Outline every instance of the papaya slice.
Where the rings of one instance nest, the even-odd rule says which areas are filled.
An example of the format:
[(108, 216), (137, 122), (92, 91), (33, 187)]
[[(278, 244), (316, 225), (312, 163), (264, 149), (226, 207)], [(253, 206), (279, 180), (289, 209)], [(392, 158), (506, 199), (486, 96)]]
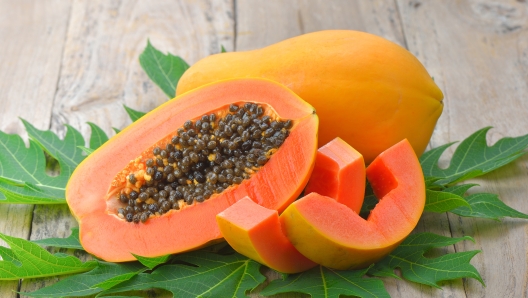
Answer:
[(363, 219), (353, 210), (331, 198), (312, 193), (291, 204), (280, 216), (281, 222), (287, 236), (298, 251), (311, 260), (327, 267), (337, 269), (344, 269), (363, 268), (379, 260), (388, 254), (407, 237), (417, 224), (425, 206), (425, 184), (421, 168), (417, 158), (411, 146), (407, 140), (403, 140), (380, 154), (367, 168), (366, 175), (376, 195), (380, 200), (367, 219)]
[[(179, 96), (155, 109), (122, 131), (90, 155), (76, 168), (66, 188), (66, 198), (71, 211), (80, 224), (80, 241), (87, 252), (107, 261), (117, 262), (134, 260), (133, 254), (150, 257), (181, 252), (196, 249), (221, 240), (222, 236), (215, 219), (216, 215), (247, 195), (264, 207), (281, 211), (298, 197), (308, 180), (313, 167), (317, 146), (318, 118), (313, 108), (284, 86), (265, 79), (233, 79), (210, 84)], [(190, 189), (194, 191), (204, 184), (202, 191), (209, 190), (213, 174), (199, 176), (198, 170), (202, 168), (202, 164), (183, 164), (185, 157), (172, 164), (184, 171), (186, 167), (196, 169), (191, 179), (192, 171), (161, 189), (162, 184), (153, 180), (176, 174), (177, 168), (168, 174), (164, 172), (170, 165), (157, 148), (171, 142), (178, 135), (181, 142), (173, 146), (176, 152), (185, 141), (189, 143), (190, 130), (181, 131), (188, 121), (195, 124), (206, 115), (216, 115), (207, 127), (222, 127), (217, 117), (223, 116), (226, 124), (232, 109), (248, 105), (247, 111), (236, 115), (248, 115), (250, 109), (261, 116), (261, 122), (271, 123), (263, 117), (269, 116), (290, 128), (280, 147), (266, 151), (254, 149), (269, 158), (263, 166), (242, 169), (245, 179), (238, 181), (232, 177), (232, 185), (220, 184), (220, 173), (216, 184), (221, 186), (211, 194), (193, 197)], [(225, 127), (220, 133), (210, 136), (218, 148), (226, 142), (236, 143), (237, 139), (226, 141), (234, 132)], [(256, 140), (265, 140), (267, 130), (256, 129), (252, 132)], [(170, 210), (161, 209), (169, 203), (161, 204), (161, 200), (169, 201), (174, 191), (176, 199)], [(237, 152), (228, 148), (229, 144), (215, 152), (230, 153), (229, 161)], [(220, 160), (217, 154), (215, 158), (203, 160), (205, 167)], [(238, 169), (224, 160), (221, 168), (227, 170)], [(199, 143), (196, 139), (186, 149), (198, 150)], [(188, 196), (182, 199), (177, 196), (178, 188)], [(174, 190), (166, 189), (175, 183), (182, 183)], [(249, 128), (258, 126), (252, 119)], [(128, 205), (123, 204), (123, 197), (128, 200)], [(158, 165), (151, 166), (153, 158)], [(148, 174), (150, 167), (155, 173)], [(154, 186), (142, 188), (149, 183)], [(144, 197), (138, 192), (147, 193)], [(142, 212), (146, 205), (149, 209)], [(141, 213), (141, 222), (137, 217)], [(186, 140), (183, 133), (188, 133)]]
[(317, 264), (311, 261), (298, 252), (285, 235), (282, 230), (277, 211), (265, 208), (252, 201), (249, 197), (245, 197), (217, 215), (217, 221), (223, 236), (233, 249), (240, 253), (277, 271), (284, 273), (297, 273), (307, 270), (316, 266)]
[(306, 194), (313, 192), (336, 199), (338, 202), (347, 206), (357, 213), (360, 213), (364, 198), (365, 182), (366, 178), (364, 169), (365, 165), (362, 155), (348, 144), (340, 138), (336, 138), (320, 148), (317, 153), (314, 169), (304, 192)]

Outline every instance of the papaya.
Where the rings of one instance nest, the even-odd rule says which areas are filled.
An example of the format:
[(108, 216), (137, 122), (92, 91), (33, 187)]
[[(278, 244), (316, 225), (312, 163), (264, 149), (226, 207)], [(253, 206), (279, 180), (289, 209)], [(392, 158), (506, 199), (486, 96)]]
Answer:
[(279, 218), (278, 212), (261, 206), (252, 201), (249, 197), (245, 197), (220, 213), (216, 216), (218, 224), (224, 238), (230, 245), (234, 249), (239, 253), (248, 257), (277, 271), (288, 274), (301, 272), (317, 266), (317, 264), (308, 259), (298, 252), (288, 239), (283, 232)]
[(366, 220), (362, 218), (353, 210), (331, 198), (315, 193), (311, 193), (293, 203), (281, 214), (280, 219), (286, 235), (297, 250), (311, 260), (327, 267), (337, 269), (350, 269), (363, 268), (383, 258), (399, 245), (411, 232), (417, 224), (425, 206), (425, 184), (421, 168), (417, 158), (408, 140), (403, 140), (380, 154), (366, 169), (366, 175), (379, 201)]
[(313, 108), (290, 90), (279, 84), (265, 79), (232, 79), (203, 86), (169, 101), (150, 112), (122, 131), (88, 156), (75, 170), (67, 184), (66, 199), (70, 209), (80, 226), (80, 241), (86, 251), (106, 261), (118, 262), (134, 260), (133, 254), (152, 257), (192, 250), (223, 240), (216, 222), (216, 215), (245, 196), (250, 196), (256, 203), (270, 209), (281, 211), (300, 195), (311, 174), (317, 149), (318, 118)]
[(347, 206), (358, 214), (360, 212), (364, 198), (365, 182), (366, 178), (364, 169), (365, 165), (362, 155), (340, 138), (336, 138), (318, 149), (314, 169), (304, 192), (306, 194), (313, 192), (336, 199), (336, 201)]
[(383, 38), (367, 33), (348, 30), (330, 30), (310, 33), (288, 39), (261, 49), (242, 52), (229, 52), (212, 55), (202, 59), (188, 69), (180, 79), (175, 94), (181, 94), (205, 84), (223, 79), (242, 77), (261, 77), (276, 81), (288, 87), (306, 101), (315, 107), (320, 119), (319, 144), (325, 144), (337, 137), (341, 138), (362, 154), (366, 163), (370, 162), (383, 151), (406, 137), (418, 155), (424, 152), (443, 107), (443, 94), (419, 60), (404, 48)]

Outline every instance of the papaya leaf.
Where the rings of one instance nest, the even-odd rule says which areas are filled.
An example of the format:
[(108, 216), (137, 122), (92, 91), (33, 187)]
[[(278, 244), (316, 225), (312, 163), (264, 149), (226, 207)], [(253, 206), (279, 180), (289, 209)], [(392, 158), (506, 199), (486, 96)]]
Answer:
[(65, 173), (56, 177), (49, 176), (46, 172), (46, 158), (44, 153), (35, 140), (29, 140), (29, 147), (26, 147), (21, 137), (17, 135), (10, 135), (0, 131), (0, 146), (2, 154), (0, 154), (0, 191), (4, 196), (0, 203), (20, 203), (33, 204), (37, 203), (48, 204), (60, 204), (65, 203), (64, 198), (64, 190), (69, 174)]
[(362, 207), (359, 214), (361, 217), (366, 219), (369, 215), (371, 210), (374, 209), (378, 202), (379, 202), (377, 197), (376, 197), (370, 184), (367, 180), (366, 182), (365, 187), (365, 195)]
[(221, 46), (221, 53), (226, 53), (227, 52), (224, 46), (222, 44)]
[(105, 132), (98, 126), (94, 123), (88, 122), (88, 126), (89, 125), (91, 129), (90, 144), (90, 149), (94, 150), (98, 148), (105, 143), (109, 139)]
[(174, 98), (176, 93), (176, 87), (180, 78), (189, 67), (189, 65), (181, 58), (168, 53), (167, 56), (155, 48), (151, 44), (148, 40), (146, 49), (140, 54), (139, 59), (141, 65), (143, 69), (154, 83), (158, 85), (169, 98)]
[(75, 227), (71, 229), (71, 235), (66, 238), (50, 238), (37, 240), (33, 240), (32, 242), (42, 246), (50, 246), (62, 248), (75, 249), (83, 250), (84, 249), (81, 244), (79, 238), (79, 227)]
[(246, 292), (255, 288), (265, 280), (265, 277), (259, 272), (260, 264), (237, 253), (229, 255), (222, 255), (201, 251), (196, 251), (177, 256), (176, 259), (183, 262), (196, 265), (190, 266), (181, 264), (167, 265), (160, 266), (151, 273), (142, 273), (100, 294), (103, 295), (134, 290), (143, 290), (153, 288), (164, 289), (173, 293), (174, 297), (244, 297)]
[(111, 288), (122, 282), (126, 281), (140, 273), (148, 269), (137, 262), (119, 264), (103, 262), (99, 262), (95, 268), (90, 271), (84, 273), (71, 276), (51, 285), (32, 292), (21, 293), (26, 296), (33, 297), (45, 297), (56, 298), (76, 296), (81, 296), (94, 295)]
[(0, 199), (0, 203), (21, 204), (65, 204), (66, 202), (64, 198), (64, 187), (60, 188), (60, 187), (55, 188), (48, 185), (43, 185), (37, 186), (27, 182), (21, 185), (14, 185), (1, 180), (0, 181), (0, 191), (5, 198)]
[(36, 244), (21, 238), (11, 237), (0, 233), (0, 238), (6, 242), (11, 247), (9, 252), (5, 249), (1, 250), (2, 257), (8, 256), (0, 262), (0, 280), (17, 280), (23, 278), (31, 278), (71, 274), (89, 271), (97, 266), (97, 261), (90, 261), (83, 263), (77, 258), (73, 256), (54, 255), (50, 253)]
[[(134, 122), (146, 114), (147, 113), (140, 112), (128, 107), (125, 104), (124, 107), (127, 113), (132, 121), (133, 122)], [(118, 133), (117, 130), (116, 133)]]
[[(476, 193), (465, 197), (464, 199), (468, 202), (469, 206), (461, 206), (449, 211), (460, 216), (467, 217), (474, 217), (491, 219), (499, 221), (503, 217), (507, 217), (528, 219), (528, 215), (518, 211), (508, 206), (501, 201), (496, 194), (486, 193)], [(457, 186), (445, 189), (444, 192), (463, 195), (470, 187), (476, 186), (474, 184), (463, 184)]]
[(464, 206), (470, 209), (471, 208), (468, 202), (462, 197), (456, 194), (443, 191), (438, 191), (427, 189), (426, 192), (426, 202), (424, 210), (425, 211), (440, 213), (452, 210), (459, 207)]
[(66, 124), (67, 130), (66, 136), (62, 140), (54, 133), (50, 131), (42, 131), (37, 129), (28, 122), (24, 120), (22, 120), (30, 138), (34, 141), (51, 156), (59, 162), (60, 166), (60, 172), (59, 176), (67, 182), (68, 179), (73, 171), (84, 158), (82, 150), (77, 147), (80, 146), (84, 146), (85, 142), (83, 137), (79, 131)]
[(145, 257), (133, 254), (134, 257), (142, 264), (150, 269), (152, 269), (157, 266), (164, 263), (169, 259), (171, 255), (166, 255), (158, 257), (151, 257), (153, 258)]
[(267, 296), (281, 293), (294, 292), (307, 294), (314, 298), (341, 297), (341, 295), (363, 297), (390, 297), (384, 286), (382, 281), (376, 278), (365, 278), (364, 276), (369, 269), (341, 271), (327, 268), (322, 266), (318, 266), (301, 273), (289, 275), (284, 279), (273, 280), (260, 294)]
[(369, 269), (368, 273), (372, 275), (382, 277), (386, 276), (399, 278), (394, 272), (395, 268), (400, 268), (403, 277), (410, 281), (439, 288), (438, 282), (463, 278), (473, 278), (484, 284), (483, 280), (477, 270), (469, 262), (479, 251), (472, 251), (452, 253), (447, 254), (434, 258), (427, 258), (423, 255), (431, 249), (455, 244), (463, 240), (474, 240), (468, 236), (457, 238), (451, 238), (431, 233), (420, 233), (411, 235), (404, 240), (393, 252)]
[(448, 168), (442, 169), (438, 167), (438, 161), (443, 152), (453, 144), (452, 143), (441, 146), (424, 153), (420, 158), (420, 162), (425, 176), (441, 178), (434, 183), (440, 185), (448, 185), (479, 176), (489, 172), (509, 163), (527, 153), (526, 148), (528, 148), (528, 135), (513, 138), (507, 137), (501, 139), (492, 146), (487, 146), (486, 134), (492, 127), (486, 127), (476, 132), (460, 143), (454, 153)]
[(95, 149), (90, 148), (83, 146), (78, 146), (78, 148), (82, 150), (86, 155), (89, 155), (95, 151)]

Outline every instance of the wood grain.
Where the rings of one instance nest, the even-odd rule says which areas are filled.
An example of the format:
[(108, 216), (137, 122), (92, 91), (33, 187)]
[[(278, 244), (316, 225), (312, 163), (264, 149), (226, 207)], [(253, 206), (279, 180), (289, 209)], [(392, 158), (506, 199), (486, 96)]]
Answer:
[(401, 45), (405, 43), (396, 5), (391, 1), (351, 1), (341, 0), (337, 1), (311, 0), (298, 0), (285, 2), (277, 0), (264, 1), (246, 0), (236, 1), (236, 26), (237, 30), (236, 41), (236, 51), (242, 51), (260, 48), (297, 35), (315, 31), (333, 29), (350, 29), (368, 32), (382, 36)]
[[(528, 133), (528, 105), (526, 99), (528, 84), (527, 54), (528, 50), (528, 5), (523, 1), (471, 1), (442, 3), (433, 1), (398, 1), (408, 48), (423, 62), (445, 94), (445, 109), (433, 136), (431, 143), (435, 146), (465, 138), (478, 129), (490, 125), (494, 127), (488, 140), (492, 143), (505, 136), (516, 136)], [(454, 215), (449, 215), (449, 225), (454, 237), (468, 235), (475, 238), (476, 242), (465, 241), (455, 246), (456, 251), (483, 250), (471, 261), (482, 275), (487, 286), (483, 287), (477, 281), (470, 279), (464, 281), (464, 289), (456, 283), (457, 295), (472, 297), (525, 297), (527, 292), (527, 236), (528, 228), (522, 220), (506, 219), (501, 223), (479, 219), (463, 219)], [(526, 184), (528, 174), (527, 159), (523, 158), (515, 163), (475, 181), (481, 185), (478, 191), (497, 193), (505, 203), (522, 212), (528, 212), (528, 188)], [(436, 222), (426, 221), (426, 229)], [(434, 291), (434, 296), (441, 291)], [(442, 217), (441, 222), (446, 225)]]
[[(60, 62), (69, 15), (70, 3), (65, 1), (18, 1), (0, 0), (0, 39), (2, 43), (0, 50), (0, 102), (1, 109), (0, 129), (5, 132), (27, 136), (19, 117), (30, 120), (37, 128), (43, 129), (49, 128), (52, 107), (57, 83), (59, 78)], [(0, 232), (15, 237), (27, 238), (30, 232), (34, 205), (14, 205), (0, 204)], [(0, 297), (15, 297), (18, 289), (18, 281), (5, 282), (0, 280)], [(0, 241), (0, 245), (6, 245), (4, 241)]]

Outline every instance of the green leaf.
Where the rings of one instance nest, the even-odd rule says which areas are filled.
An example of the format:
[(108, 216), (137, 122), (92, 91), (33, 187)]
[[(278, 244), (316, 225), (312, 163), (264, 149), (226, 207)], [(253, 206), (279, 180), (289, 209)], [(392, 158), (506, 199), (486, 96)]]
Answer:
[(519, 218), (528, 219), (528, 215), (520, 212), (508, 206), (501, 201), (496, 194), (486, 193), (475, 193), (464, 198), (469, 203), (469, 207), (463, 206), (450, 211), (453, 213), (465, 217), (473, 217), (493, 219), (498, 221), (500, 218), (505, 217)]
[(66, 257), (54, 255), (50, 253), (36, 244), (21, 238), (11, 237), (0, 233), (0, 238), (4, 240), (10, 247), (10, 253), (6, 254), (5, 250), (1, 252), (9, 257), (0, 261), (0, 280), (16, 280), (24, 278), (31, 278), (60, 275), (65, 274), (71, 274), (88, 271), (97, 266), (97, 261), (90, 261), (83, 263), (77, 258), (73, 256)]
[(50, 186), (42, 186), (38, 187), (30, 183), (26, 183), (22, 185), (13, 185), (0, 180), (0, 192), (4, 195), (4, 199), (0, 199), (0, 203), (21, 204), (65, 204), (66, 202), (64, 198), (64, 188), (60, 189), (60, 188), (55, 189)]
[(10, 262), (14, 264), (14, 265), (18, 267), (22, 266), (22, 264), (18, 259), (11, 249), (8, 248), (3, 246), (0, 246), (0, 256), (1, 256), (3, 261)]
[[(84, 158), (83, 151), (77, 147), (84, 146), (84, 140), (81, 134), (73, 128), (67, 125), (66, 137), (62, 141), (52, 131), (40, 131), (26, 121), (22, 120), (30, 138), (30, 145), (27, 149), (19, 136), (11, 136), (1, 133), (0, 140), (5, 149), (4, 154), (0, 155), (0, 190), (6, 199), (0, 201), (2, 203), (43, 204), (65, 204), (64, 194), (67, 181), (75, 168)], [(54, 178), (45, 173), (46, 159), (42, 149), (46, 151), (49, 155), (57, 160), (60, 166), (60, 174)]]
[(226, 53), (227, 52), (224, 46), (222, 44), (221, 46), (221, 53)]
[[(133, 122), (137, 121), (140, 118), (146, 114), (147, 113), (140, 112), (128, 107), (125, 104), (124, 107), (129, 116), (132, 121)], [(116, 133), (118, 133), (117, 130)]]
[(455, 244), (463, 240), (474, 240), (468, 236), (457, 238), (451, 238), (429, 233), (420, 233), (411, 235), (407, 238), (390, 254), (371, 268), (368, 273), (377, 276), (384, 277), (382, 276), (398, 277), (394, 272), (395, 268), (400, 268), (403, 277), (408, 280), (418, 283), (440, 288), (438, 283), (442, 281), (452, 280), (462, 278), (474, 278), (484, 284), (482, 279), (476, 268), (472, 266), (469, 262), (479, 251), (471, 251), (446, 254), (435, 258), (427, 258), (423, 255), (431, 249)]
[(82, 150), (77, 147), (80, 146), (84, 146), (85, 142), (83, 137), (79, 131), (68, 125), (66, 125), (67, 129), (67, 133), (63, 140), (62, 140), (54, 133), (50, 131), (42, 131), (37, 129), (26, 121), (22, 120), (30, 138), (42, 147), (45, 151), (59, 162), (60, 166), (60, 177), (67, 181), (73, 171), (84, 158)]
[(157, 266), (164, 263), (169, 259), (171, 255), (166, 255), (158, 257), (154, 257), (148, 258), (150, 257), (144, 257), (137, 255), (133, 254), (134, 257), (142, 264), (150, 269), (152, 269)]
[(304, 293), (309, 295), (314, 298), (339, 297), (342, 295), (362, 297), (390, 297), (381, 280), (374, 278), (363, 278), (368, 269), (358, 270), (341, 271), (319, 266), (301, 273), (288, 275), (288, 277), (282, 280), (281, 279), (272, 281), (260, 294), (267, 296), (282, 293), (293, 292)]
[(437, 191), (426, 189), (426, 202), (424, 210), (431, 212), (441, 213), (452, 210), (459, 207), (464, 206), (471, 208), (468, 202), (462, 197), (456, 194), (450, 193), (443, 191)]
[(365, 195), (362, 207), (359, 214), (361, 217), (366, 219), (370, 214), (370, 211), (375, 208), (375, 207), (379, 201), (377, 197), (376, 197), (370, 184), (367, 180), (366, 182), (365, 187)]
[(104, 131), (98, 126), (93, 123), (89, 122), (88, 123), (88, 124), (91, 128), (90, 145), (90, 149), (94, 150), (98, 148), (107, 141), (108, 141), (108, 137)]
[(75, 227), (71, 229), (71, 235), (66, 238), (50, 238), (37, 240), (33, 240), (32, 242), (42, 246), (50, 246), (63, 248), (84, 250), (81, 244), (79, 238), (79, 227)]
[(30, 139), (29, 142), (29, 147), (26, 147), (21, 137), (17, 135), (12, 135), (6, 134), (0, 131), (0, 146), (2, 154), (0, 154), (0, 191), (5, 197), (0, 203), (27, 203), (32, 204), (39, 203), (52, 204), (65, 203), (64, 196), (65, 186), (69, 176), (67, 172), (56, 177), (49, 176), (46, 172), (46, 158), (43, 151), (39, 148), (38, 143)]
[(154, 270), (151, 274), (143, 273), (104, 292), (102, 294), (123, 292), (133, 290), (143, 290), (153, 288), (164, 289), (173, 293), (174, 297), (244, 297), (246, 292), (253, 289), (265, 280), (265, 277), (259, 272), (260, 264), (239, 254), (222, 255), (200, 251), (196, 251), (176, 257), (181, 261), (196, 265), (196, 267), (179, 264), (162, 266)]
[(93, 295), (101, 292), (104, 290), (109, 289), (129, 279), (148, 269), (137, 262), (119, 264), (103, 262), (99, 262), (97, 266), (91, 271), (69, 277), (47, 287), (28, 293), (22, 293), (26, 296), (35, 297), (61, 297), (82, 296)]
[(143, 69), (154, 83), (158, 85), (169, 98), (175, 97), (176, 91), (176, 87), (180, 78), (189, 67), (189, 66), (182, 58), (173, 55), (169, 53), (165, 55), (151, 45), (149, 40), (145, 49), (139, 57), (140, 63)]
[(89, 155), (95, 151), (95, 149), (93, 149), (83, 146), (78, 146), (78, 148), (82, 150), (86, 155)]
[(420, 158), (420, 162), (425, 176), (442, 178), (435, 182), (438, 185), (442, 185), (453, 184), (468, 179), (482, 175), (509, 163), (528, 152), (524, 150), (528, 147), (528, 135), (513, 138), (507, 137), (501, 139), (492, 146), (487, 146), (486, 135), (491, 127), (486, 127), (476, 132), (460, 143), (454, 153), (449, 166), (446, 170), (438, 167), (438, 161), (443, 152), (454, 143), (447, 144), (431, 150), (423, 154)]

